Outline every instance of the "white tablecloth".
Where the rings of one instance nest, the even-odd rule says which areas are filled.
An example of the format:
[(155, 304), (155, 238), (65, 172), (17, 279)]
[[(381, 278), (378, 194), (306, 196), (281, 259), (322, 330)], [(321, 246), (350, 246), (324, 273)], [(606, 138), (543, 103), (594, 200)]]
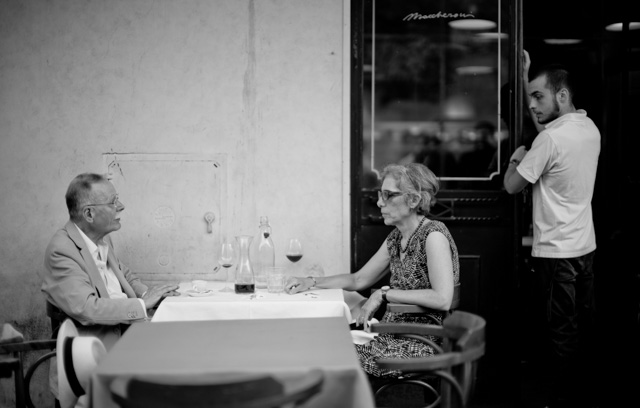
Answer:
[(311, 398), (303, 407), (310, 408), (342, 407), (347, 408), (374, 408), (374, 399), (366, 375), (359, 365), (347, 324), (341, 316), (312, 319), (274, 319), (147, 323), (134, 324), (100, 363), (92, 376), (89, 394), (92, 408), (118, 408), (111, 398), (109, 388), (112, 380), (119, 377), (161, 375), (178, 379), (182, 376), (204, 376), (210, 374), (264, 373), (275, 375), (298, 375), (314, 368), (320, 368), (326, 377), (319, 394)]
[(256, 319), (291, 318), (318, 317), (344, 317), (349, 324), (352, 320), (350, 310), (340, 289), (323, 289), (291, 295), (284, 293), (276, 294), (270, 293), (265, 289), (257, 289), (254, 294), (236, 294), (232, 292), (219, 292), (226, 283), (217, 281), (208, 281), (207, 288), (213, 291), (210, 296), (198, 297), (192, 297), (185, 293), (192, 288), (191, 282), (184, 282), (180, 284), (181, 296), (165, 298), (159, 306), (152, 318), (152, 322), (214, 320)]

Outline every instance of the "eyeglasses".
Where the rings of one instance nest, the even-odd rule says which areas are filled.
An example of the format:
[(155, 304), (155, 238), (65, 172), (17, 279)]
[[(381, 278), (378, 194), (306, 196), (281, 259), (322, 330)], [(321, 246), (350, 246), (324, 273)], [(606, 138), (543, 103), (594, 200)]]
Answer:
[(116, 195), (113, 200), (112, 202), (106, 203), (91, 203), (83, 205), (86, 206), (94, 206), (107, 205), (117, 207), (119, 203), (120, 204), (123, 204), (119, 201), (119, 197), (120, 196)]
[(382, 200), (385, 204), (388, 200), (394, 197), (404, 195), (405, 193), (400, 192), (396, 192), (385, 190), (382, 190), (378, 191), (378, 198)]

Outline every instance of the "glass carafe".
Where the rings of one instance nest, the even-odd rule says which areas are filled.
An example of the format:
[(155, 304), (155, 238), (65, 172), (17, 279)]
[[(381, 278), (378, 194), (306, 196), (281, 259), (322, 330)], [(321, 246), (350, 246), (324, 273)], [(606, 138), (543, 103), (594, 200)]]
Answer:
[(248, 235), (241, 235), (235, 237), (239, 247), (239, 259), (236, 267), (235, 286), (235, 293), (255, 293), (255, 280), (253, 270), (250, 259), (249, 250), (253, 237)]

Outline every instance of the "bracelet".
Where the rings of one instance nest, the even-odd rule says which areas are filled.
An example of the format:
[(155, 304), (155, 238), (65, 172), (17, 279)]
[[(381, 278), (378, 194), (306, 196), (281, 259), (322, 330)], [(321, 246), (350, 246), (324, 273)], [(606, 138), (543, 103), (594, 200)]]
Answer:
[(511, 159), (509, 163), (510, 164), (515, 164), (516, 166), (520, 164), (520, 160), (515, 159)]
[(311, 288), (308, 289), (311, 289), (315, 287), (317, 283), (315, 278), (312, 276), (308, 276), (307, 278), (311, 279), (313, 281), (313, 285), (309, 287)]

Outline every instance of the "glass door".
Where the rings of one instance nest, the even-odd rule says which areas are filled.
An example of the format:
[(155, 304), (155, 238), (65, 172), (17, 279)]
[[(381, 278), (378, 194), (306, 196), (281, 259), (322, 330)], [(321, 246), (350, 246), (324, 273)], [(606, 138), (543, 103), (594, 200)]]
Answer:
[(441, 180), (489, 182), (500, 175), (508, 141), (508, 130), (500, 110), (503, 97), (509, 95), (508, 44), (509, 32), (508, 17), (501, 0), (424, 0), (420, 1), (366, 0), (364, 4), (362, 86), (362, 189), (375, 188), (381, 170), (389, 163), (420, 162), (426, 164)]
[[(508, 327), (515, 309), (516, 281), (514, 270), (517, 253), (518, 202), (503, 191), (502, 184), (503, 175), (514, 145), (524, 144), (523, 131), (513, 131), (522, 127), (522, 103), (515, 103), (523, 96), (519, 90), (517, 51), (519, 44), (520, 0), (352, 0), (352, 176), (352, 235), (353, 243), (352, 272), (361, 268), (379, 248), (393, 228), (384, 224), (377, 203), (377, 191), (381, 182), (379, 176), (387, 164), (419, 162), (429, 166), (440, 179), (441, 189), (428, 218), (444, 222), (455, 239), (461, 262), (462, 309), (479, 314), (492, 322), (497, 337), (492, 339), (493, 348), (505, 353), (488, 353), (479, 386), (489, 395), (499, 372), (511, 372), (518, 367), (508, 333), (497, 333)], [(515, 376), (508, 388), (513, 391), (501, 394), (504, 400), (513, 400), (517, 388)], [(387, 275), (374, 285), (381, 286), (389, 282)]]

